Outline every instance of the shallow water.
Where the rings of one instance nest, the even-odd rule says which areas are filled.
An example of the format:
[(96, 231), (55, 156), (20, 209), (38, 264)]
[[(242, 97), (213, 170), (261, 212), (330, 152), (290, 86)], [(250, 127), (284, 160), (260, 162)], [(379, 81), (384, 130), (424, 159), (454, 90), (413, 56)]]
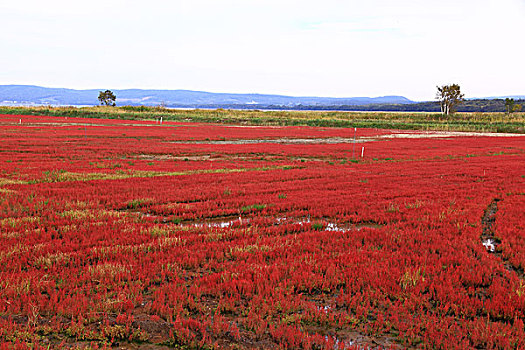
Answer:
[(489, 238), (490, 239), (483, 240), (482, 243), (483, 245), (488, 251), (493, 252), (495, 251), (496, 244), (495, 241)]

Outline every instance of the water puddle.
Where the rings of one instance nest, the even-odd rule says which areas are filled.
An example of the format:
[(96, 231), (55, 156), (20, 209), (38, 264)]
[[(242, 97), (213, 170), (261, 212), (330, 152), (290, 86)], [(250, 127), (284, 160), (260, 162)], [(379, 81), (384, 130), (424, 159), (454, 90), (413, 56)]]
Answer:
[[(210, 218), (206, 218), (196, 221), (181, 221), (165, 216), (142, 212), (138, 210), (133, 210), (129, 212), (148, 220), (154, 220), (156, 223), (165, 224), (173, 223), (180, 227), (213, 228), (225, 228), (238, 227), (251, 224), (253, 219), (239, 216), (230, 216)], [(314, 219), (309, 217), (297, 219), (284, 216), (282, 217), (267, 218), (276, 225), (287, 224), (309, 225), (313, 230), (335, 232), (343, 233), (349, 231), (355, 230), (359, 231), (365, 228), (372, 229), (379, 229), (386, 225), (371, 222), (353, 223), (340, 223)]]
[(498, 209), (498, 202), (502, 199), (495, 198), (489, 205), (485, 210), (484, 214), (481, 220), (482, 226), (482, 231), (481, 240), (482, 244), (488, 252), (493, 253), (495, 252), (495, 249), (498, 244), (496, 240), (495, 224), (496, 216)]
[(347, 231), (349, 229), (342, 228), (344, 227), (339, 226), (335, 223), (328, 223), (324, 229), (326, 231), (343, 232)]
[(239, 216), (239, 217), (235, 219), (223, 220), (218, 220), (198, 222), (189, 223), (185, 224), (180, 224), (184, 226), (203, 227), (211, 227), (226, 228), (236, 226), (240, 226), (244, 224), (246, 224), (250, 222), (250, 220), (246, 218), (243, 219), (243, 218)]
[[(355, 341), (351, 340), (347, 340), (345, 341), (338, 338), (334, 336), (330, 337), (332, 338), (334, 342), (333, 349), (336, 350), (348, 349), (355, 345)], [(329, 341), (329, 337), (327, 336), (325, 336), (325, 340), (328, 341)]]
[(353, 338), (344, 340), (336, 336), (330, 336), (326, 335), (324, 340), (328, 341), (331, 337), (334, 343), (332, 348), (335, 350), (358, 349), (364, 350), (385, 349), (400, 349), (400, 346), (395, 346), (393, 342), (387, 340), (381, 341), (380, 339), (376, 339), (362, 335), (356, 332), (352, 332), (351, 331)]
[(490, 252), (495, 252), (496, 242), (492, 239), (489, 238), (482, 241), (483, 246)]
[(353, 230), (359, 231), (365, 228), (374, 229), (378, 229), (384, 227), (384, 225), (376, 223), (365, 222), (359, 223), (341, 223), (321, 221), (312, 221), (308, 219), (301, 221), (296, 222), (302, 224), (306, 223), (310, 223), (315, 227), (313, 228), (319, 227), (323, 228), (319, 230), (335, 232), (345, 232)]
[(153, 214), (136, 210), (131, 210), (127, 211), (142, 218), (155, 221), (156, 223), (165, 224), (173, 223), (180, 227), (195, 227), (222, 228), (235, 227), (244, 225), (250, 223), (250, 218), (234, 217), (230, 216), (226, 217), (211, 218), (207, 220), (206, 219), (199, 221), (180, 221), (176, 218), (174, 219), (167, 216)]
[(328, 313), (331, 308), (331, 306), (327, 305), (323, 306), (316, 306), (317, 310), (322, 311), (326, 313)]

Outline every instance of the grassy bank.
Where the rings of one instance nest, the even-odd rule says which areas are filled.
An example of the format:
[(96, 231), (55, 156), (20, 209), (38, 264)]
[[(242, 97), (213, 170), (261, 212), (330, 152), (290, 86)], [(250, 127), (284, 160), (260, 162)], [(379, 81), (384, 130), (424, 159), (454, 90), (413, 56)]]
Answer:
[(461, 113), (451, 116), (444, 116), (438, 113), (358, 112), (306, 111), (284, 111), (230, 110), (217, 109), (213, 110), (182, 110), (153, 107), (85, 107), (81, 108), (65, 107), (8, 107), (2, 106), (0, 110), (0, 114), (11, 114), (80, 117), (140, 120), (157, 119), (162, 116), (164, 120), (186, 122), (256, 125), (300, 125), (330, 127), (349, 127), (388, 128), (412, 130), (474, 131), (487, 132), (525, 133), (525, 113), (516, 113), (509, 116), (502, 113)]

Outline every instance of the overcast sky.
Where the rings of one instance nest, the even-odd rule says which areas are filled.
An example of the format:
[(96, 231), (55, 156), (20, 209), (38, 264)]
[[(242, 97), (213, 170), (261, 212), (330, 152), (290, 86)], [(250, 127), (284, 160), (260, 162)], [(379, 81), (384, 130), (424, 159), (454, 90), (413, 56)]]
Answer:
[(525, 94), (525, 0), (367, 0), (325, 0), (321, 1), (297, 0), (153, 0), (146, 1), (120, 0), (60, 1), (56, 0), (17, 0), (0, 3), (0, 84), (32, 84), (52, 87), (116, 89), (127, 88), (186, 89), (219, 92), (247, 92), (344, 97), (365, 96), (402, 95), (415, 100), (433, 100), (437, 84), (459, 83), (467, 97)]

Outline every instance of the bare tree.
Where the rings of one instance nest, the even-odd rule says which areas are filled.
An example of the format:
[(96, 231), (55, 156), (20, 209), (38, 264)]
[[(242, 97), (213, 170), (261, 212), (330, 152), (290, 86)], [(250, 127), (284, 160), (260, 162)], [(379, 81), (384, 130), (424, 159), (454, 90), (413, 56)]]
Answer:
[(440, 103), (441, 108), (441, 112), (446, 115), (452, 114), (456, 111), (456, 107), (462, 102), (464, 98), (464, 94), (461, 93), (459, 84), (452, 84), (450, 85), (437, 86), (437, 90), (436, 99), (438, 99)]

